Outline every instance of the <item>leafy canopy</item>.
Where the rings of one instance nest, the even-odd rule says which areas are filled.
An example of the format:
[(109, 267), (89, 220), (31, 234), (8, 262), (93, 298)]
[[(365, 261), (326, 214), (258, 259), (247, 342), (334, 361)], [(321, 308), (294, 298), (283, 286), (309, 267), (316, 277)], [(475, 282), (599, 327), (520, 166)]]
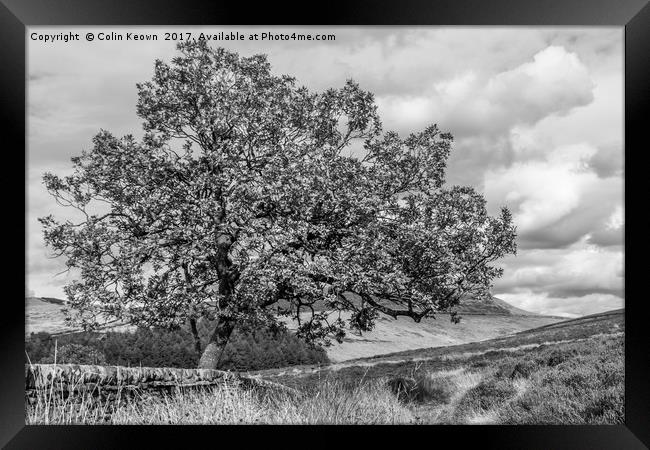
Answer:
[(59, 203), (78, 209), (84, 218), (78, 222), (42, 217), (46, 243), (81, 275), (65, 289), (77, 322), (90, 329), (100, 316), (144, 326), (175, 326), (200, 317), (277, 325), (285, 315), (299, 322), (298, 334), (309, 341), (341, 339), (346, 328), (358, 331), (371, 330), (378, 315), (407, 316), (417, 321), (454, 306), (463, 295), (485, 295), (502, 270), (489, 264), (515, 250), (515, 232), (509, 211), (505, 207), (497, 218), (487, 215), (484, 197), (470, 187), (444, 187), (444, 172), (453, 137), (433, 125), (404, 138), (393, 132), (383, 132), (373, 95), (349, 79), (343, 87), (318, 93), (298, 85), (293, 77), (274, 75), (265, 56), (243, 57), (200, 41), (180, 43), (180, 54), (168, 64), (157, 60), (152, 81), (139, 84), (138, 114), (143, 120), (145, 134), (141, 142), (129, 135), (120, 139), (103, 130), (94, 137), (91, 149), (72, 159), (75, 173), (65, 177), (45, 173), (44, 184)]

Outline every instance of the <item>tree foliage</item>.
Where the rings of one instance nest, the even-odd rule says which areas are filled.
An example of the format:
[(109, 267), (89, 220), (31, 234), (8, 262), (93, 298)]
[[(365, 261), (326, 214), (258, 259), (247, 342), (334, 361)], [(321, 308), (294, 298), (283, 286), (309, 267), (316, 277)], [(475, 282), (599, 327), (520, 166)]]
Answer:
[[(157, 60), (152, 81), (139, 84), (138, 114), (143, 120), (145, 135), (139, 142), (132, 136), (118, 138), (103, 130), (94, 137), (92, 148), (73, 159), (74, 173), (66, 178), (46, 173), (43, 181), (56, 200), (81, 212), (81, 222), (58, 221), (52, 216), (42, 218), (46, 243), (81, 275), (65, 288), (76, 322), (91, 328), (99, 317), (125, 321), (141, 326), (174, 326), (204, 318), (218, 321), (200, 365), (214, 366), (216, 351), (238, 323), (277, 325), (284, 315), (297, 322), (298, 335), (309, 341), (328, 342), (330, 338), (342, 339), (346, 329), (369, 331), (379, 314), (410, 316), (417, 321), (456, 304), (462, 295), (484, 295), (501, 270), (490, 263), (515, 250), (515, 230), (507, 208), (497, 217), (488, 216), (483, 196), (470, 187), (444, 187), (444, 173), (453, 138), (433, 125), (406, 137), (383, 131), (373, 96), (350, 79), (342, 88), (313, 93), (291, 77), (274, 75), (265, 56), (244, 57), (201, 41), (180, 43), (180, 54), (169, 63)], [(354, 292), (361, 301), (353, 301), (343, 292)], [(313, 308), (317, 301), (327, 305), (326, 311)]]

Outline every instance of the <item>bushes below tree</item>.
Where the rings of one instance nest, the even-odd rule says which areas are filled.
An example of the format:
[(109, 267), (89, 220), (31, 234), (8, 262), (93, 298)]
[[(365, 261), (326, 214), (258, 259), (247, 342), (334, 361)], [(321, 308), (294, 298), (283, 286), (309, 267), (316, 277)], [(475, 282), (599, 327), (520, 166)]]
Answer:
[[(54, 337), (47, 333), (32, 333), (25, 343), (28, 363), (50, 363), (54, 361), (55, 345), (57, 353), (57, 363), (100, 364), (127, 366), (192, 368), (197, 367), (200, 355), (196, 352), (192, 335), (184, 329), (170, 330), (138, 328), (135, 332), (109, 332), (105, 333), (85, 332), (62, 335)], [(323, 348), (310, 346), (306, 344), (289, 331), (259, 330), (235, 330), (221, 356), (218, 368), (224, 370), (257, 370), (303, 364), (327, 364), (329, 361)], [(207, 340), (203, 331), (202, 345), (205, 346)], [(209, 327), (200, 327), (205, 331)]]
[(103, 353), (99, 350), (91, 346), (74, 343), (70, 343), (56, 348), (56, 355), (53, 351), (47, 356), (40, 359), (39, 362), (44, 363), (54, 363), (55, 361), (62, 364), (69, 364), (74, 363), (79, 364), (102, 365), (106, 363), (106, 359)]

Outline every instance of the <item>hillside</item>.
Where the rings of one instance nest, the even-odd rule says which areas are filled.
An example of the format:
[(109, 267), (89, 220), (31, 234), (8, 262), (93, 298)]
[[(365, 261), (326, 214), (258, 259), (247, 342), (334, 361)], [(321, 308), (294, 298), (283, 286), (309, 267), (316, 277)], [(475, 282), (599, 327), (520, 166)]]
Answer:
[[(29, 336), (31, 333), (46, 332), (52, 334), (58, 334), (78, 331), (78, 329), (70, 327), (65, 324), (65, 317), (63, 311), (66, 305), (66, 301), (57, 298), (45, 297), (25, 297), (25, 336)], [(110, 330), (119, 331), (131, 330), (133, 327), (123, 325), (110, 326)]]
[(492, 297), (492, 299), (496, 304), (505, 309), (509, 311), (511, 315), (528, 316), (534, 315), (538, 315), (538, 314), (516, 307), (511, 304), (506, 302), (503, 300), (496, 297)]
[(327, 349), (328, 356), (333, 363), (352, 359), (415, 349), (454, 345), (490, 339), (557, 322), (562, 319), (551, 317), (530, 315), (526, 316), (518, 316), (502, 314), (474, 314), (462, 314), (461, 322), (457, 324), (452, 323), (448, 314), (438, 314), (435, 319), (423, 319), (420, 323), (416, 323), (410, 318), (401, 317), (394, 319), (387, 317), (378, 318), (374, 329), (360, 336), (349, 333), (342, 344), (335, 343)]
[(616, 335), (624, 333), (624, 309), (617, 309), (573, 319), (569, 319), (514, 333), (510, 335), (488, 340), (443, 348), (433, 348), (392, 353), (370, 358), (361, 358), (357, 360), (347, 362), (351, 365), (363, 361), (383, 362), (407, 359), (412, 360), (424, 360), (444, 355), (447, 359), (453, 354), (458, 353), (467, 355), (487, 352), (510, 351), (520, 348), (530, 348), (578, 341), (603, 335)]
[[(517, 308), (502, 300), (492, 296), (487, 299), (481, 300), (465, 297), (455, 309), (461, 317), (461, 323), (453, 324), (448, 313), (438, 313), (435, 319), (427, 318), (418, 323), (407, 317), (393, 318), (382, 316), (378, 319), (374, 329), (359, 336), (349, 333), (343, 343), (335, 343), (326, 349), (331, 361), (336, 362), (407, 350), (455, 345), (495, 338), (565, 320), (563, 317), (551, 316), (543, 316)], [(349, 314), (340, 314), (345, 321), (349, 318)]]
[[(448, 314), (442, 313), (433, 318), (424, 319), (418, 324), (409, 318), (401, 317), (396, 320), (385, 316), (378, 319), (375, 329), (360, 336), (348, 333), (343, 343), (335, 343), (326, 349), (329, 359), (334, 362), (414, 349), (454, 345), (490, 339), (557, 322), (564, 319), (556, 317), (540, 316), (517, 308), (493, 296), (491, 299), (480, 301), (469, 298), (464, 300), (457, 309), (462, 318), (459, 324), (452, 323)], [(33, 297), (26, 299), (26, 335), (43, 331), (53, 334), (70, 332), (75, 330), (65, 325), (63, 311), (65, 301), (57, 299)], [(292, 322), (288, 322), (289, 329), (296, 326)], [(120, 326), (120, 330), (129, 330), (128, 326)], [(342, 314), (343, 319), (347, 319), (350, 315)]]
[(49, 303), (61, 305), (66, 305), (67, 301), (62, 299), (51, 297), (32, 297), (35, 299), (41, 300), (41, 301)]
[(516, 316), (539, 316), (538, 314), (518, 308), (496, 297), (492, 296), (488, 299), (482, 300), (471, 298), (466, 298), (462, 299), (459, 305), (454, 308), (460, 315), (473, 315), (477, 314), (481, 315), (490, 314)]
[(256, 372), (256, 375), (282, 382), (288, 381), (290, 385), (301, 382), (294, 378), (304, 378), (323, 377), (330, 373), (361, 373), (370, 378), (389, 375), (394, 376), (402, 374), (406, 370), (415, 366), (423, 367), (429, 370), (445, 370), (456, 367), (458, 363), (483, 359), (499, 359), (506, 355), (538, 348), (560, 347), (573, 343), (577, 343), (608, 336), (622, 336), (624, 332), (624, 309), (619, 309), (545, 325), (493, 339), (454, 345), (415, 349), (353, 359), (321, 367), (310, 366), (294, 367), (290, 369), (274, 369)]
[[(484, 299), (478, 299), (470, 296), (466, 296), (460, 299), (459, 304), (450, 309), (449, 312), (454, 311), (462, 315), (483, 315), (490, 314), (494, 315), (521, 316), (538, 316), (538, 314), (518, 308), (494, 296)], [(361, 304), (360, 297), (355, 294), (348, 292), (343, 294), (346, 298), (357, 306)], [(329, 309), (325, 303), (321, 301), (317, 301), (312, 305), (315, 311), (325, 311)], [(278, 306), (284, 308), (288, 308), (288, 303), (284, 301), (279, 301)], [(394, 306), (391, 302), (385, 301), (379, 301), (387, 306)], [(560, 320), (564, 317), (556, 317)]]
[(25, 334), (28, 335), (32, 332), (37, 333), (43, 331), (55, 334), (74, 330), (65, 325), (63, 312), (64, 304), (64, 300), (56, 301), (39, 297), (25, 297)]

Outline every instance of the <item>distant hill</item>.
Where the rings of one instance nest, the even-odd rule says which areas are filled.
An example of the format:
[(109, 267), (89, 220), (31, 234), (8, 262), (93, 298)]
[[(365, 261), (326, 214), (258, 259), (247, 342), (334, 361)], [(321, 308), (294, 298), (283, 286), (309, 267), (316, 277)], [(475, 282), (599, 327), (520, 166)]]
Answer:
[(51, 297), (26, 297), (26, 301), (34, 301), (39, 300), (44, 302), (56, 304), (60, 305), (64, 305), (68, 302), (67, 301), (62, 299)]
[[(467, 296), (460, 300), (459, 304), (455, 306), (448, 311), (442, 313), (454, 311), (461, 315), (488, 315), (511, 316), (542, 316), (538, 314), (518, 308), (497, 297), (491, 296), (486, 299), (479, 299)], [(350, 293), (344, 293), (345, 297), (353, 303), (359, 305), (361, 304), (360, 296)], [(323, 302), (316, 302), (313, 306), (316, 311), (324, 311), (328, 309), (327, 305)], [(392, 302), (382, 301), (381, 303), (389, 307), (393, 307)], [(288, 302), (280, 302), (279, 306), (285, 308), (288, 306)], [(566, 317), (554, 316), (545, 316), (564, 320)], [(395, 307), (401, 309), (401, 307)]]
[(520, 308), (518, 308), (511, 304), (503, 300), (496, 297), (492, 297), (492, 301), (499, 306), (504, 308), (510, 311), (511, 315), (518, 315), (525, 316), (536, 315), (540, 315)]
[(63, 310), (65, 305), (65, 301), (58, 299), (38, 297), (25, 297), (25, 332), (27, 336), (32, 332), (38, 333), (42, 331), (55, 334), (72, 331), (73, 329), (65, 325)]
[[(542, 316), (517, 308), (498, 298), (492, 297), (481, 301), (470, 298), (464, 299), (456, 309), (462, 318), (459, 324), (452, 324), (448, 313), (438, 313), (436, 319), (428, 318), (416, 323), (409, 318), (401, 317), (397, 320), (384, 316), (379, 318), (373, 331), (364, 333), (360, 336), (349, 333), (342, 344), (335, 343), (326, 349), (329, 357), (334, 362), (363, 357), (369, 357), (387, 353), (431, 347), (454, 345), (494, 338), (541, 326), (555, 323), (566, 318)], [(53, 298), (32, 297), (26, 299), (26, 335), (41, 331), (56, 334), (78, 331), (65, 325), (63, 311), (65, 301)], [(288, 322), (289, 328), (296, 327), (294, 323)], [(346, 321), (350, 314), (341, 314)], [(123, 326), (119, 329), (128, 330), (129, 326)], [(322, 311), (325, 305), (319, 305)]]
[[(519, 316), (542, 316), (539, 314), (528, 311), (517, 307), (503, 300), (493, 296), (487, 299), (480, 300), (470, 297), (463, 298), (457, 306), (452, 309), (456, 310), (461, 315), (480, 314)], [(549, 317), (556, 317), (559, 319), (565, 319), (564, 317), (556, 316), (546, 316)]]
[[(67, 302), (61, 299), (49, 297), (25, 297), (25, 336), (29, 336), (31, 333), (46, 332), (54, 335), (59, 334), (80, 331), (79, 329), (67, 326), (65, 322), (65, 316), (63, 310), (66, 306)], [(117, 325), (106, 328), (117, 331), (121, 331), (133, 329), (133, 327), (128, 325)]]
[[(435, 319), (427, 318), (418, 323), (407, 317), (392, 318), (383, 316), (379, 318), (374, 329), (359, 336), (348, 333), (342, 344), (336, 343), (326, 349), (331, 361), (336, 362), (402, 351), (433, 347), (456, 345), (501, 337), (526, 330), (556, 323), (566, 318), (532, 315), (514, 315), (501, 312), (493, 314), (485, 313), (462, 313), (460, 323), (456, 324), (452, 323), (449, 314), (441, 313), (437, 314)], [(350, 315), (342, 315), (343, 320), (347, 319)]]
[(471, 297), (465, 297), (461, 299), (459, 304), (450, 309), (462, 315), (476, 314), (481, 315), (489, 314), (490, 315), (504, 315), (508, 316), (513, 315), (534, 315), (536, 314), (521, 310), (525, 314), (515, 314), (517, 308), (495, 297), (490, 296), (490, 298), (484, 299), (479, 299)]
[[(461, 322), (457, 324), (452, 323), (448, 312), (437, 313), (434, 318), (427, 318), (418, 323), (407, 317), (394, 318), (380, 315), (373, 330), (359, 335), (348, 333), (343, 343), (334, 343), (326, 349), (331, 361), (336, 362), (422, 348), (456, 345), (496, 338), (565, 320), (566, 317), (540, 315), (516, 307), (498, 298), (492, 296), (481, 300), (469, 297), (462, 298), (460, 304), (452, 308), (461, 316)], [(346, 294), (347, 298), (354, 302), (361, 300), (352, 294)], [(341, 317), (346, 320), (350, 317), (349, 313), (342, 313)], [(324, 310), (324, 305), (317, 305), (317, 309)], [(288, 323), (289, 328), (296, 325)]]

